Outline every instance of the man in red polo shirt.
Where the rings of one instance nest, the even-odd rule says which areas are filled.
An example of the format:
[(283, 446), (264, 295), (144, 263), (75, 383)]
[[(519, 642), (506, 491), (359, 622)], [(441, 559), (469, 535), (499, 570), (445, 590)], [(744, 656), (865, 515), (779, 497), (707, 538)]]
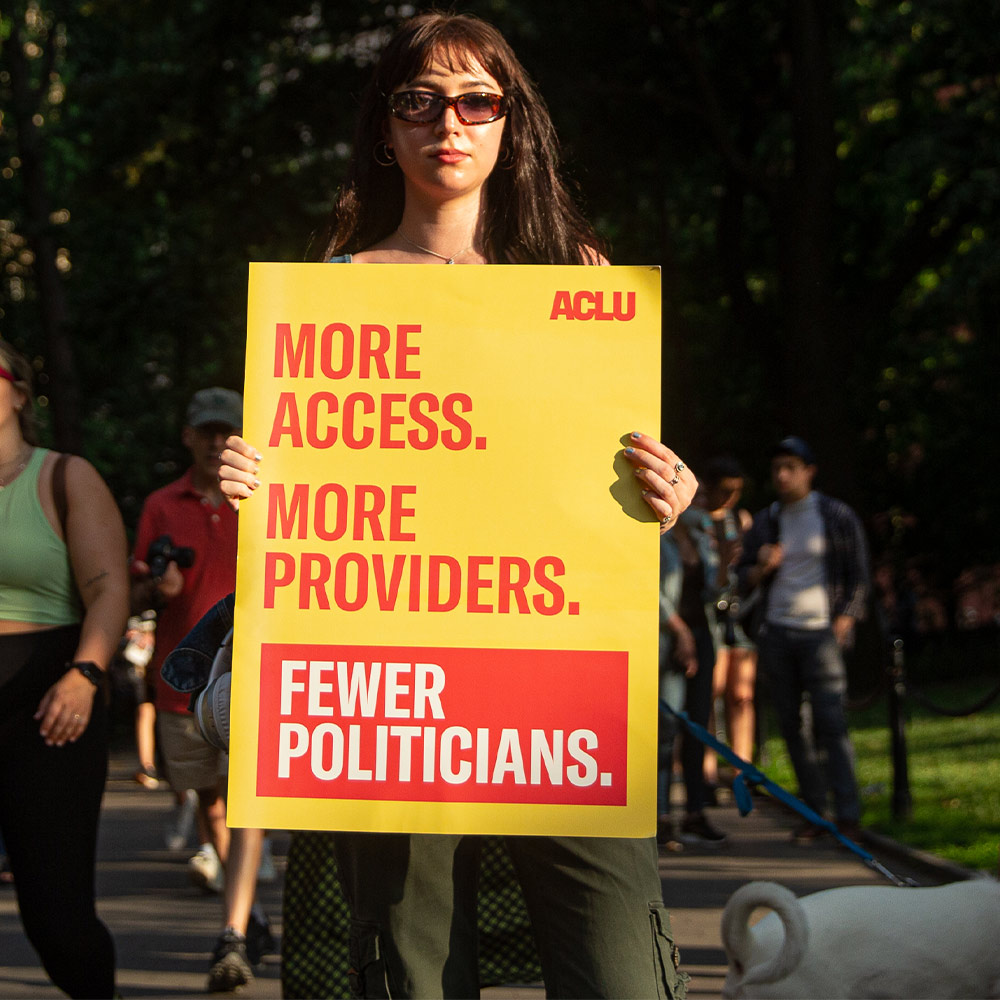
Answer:
[[(179, 797), (192, 787), (197, 791), (201, 849), (188, 865), (193, 881), (207, 888), (220, 892), (229, 843), (224, 792), (229, 757), (205, 742), (188, 707), (189, 697), (159, 680), (163, 659), (218, 600), (235, 590), (237, 546), (237, 516), (220, 492), (218, 477), (220, 458), (227, 437), (242, 428), (242, 397), (233, 390), (215, 387), (195, 392), (188, 407), (182, 441), (191, 454), (192, 466), (177, 480), (152, 493), (145, 502), (138, 525), (133, 565), (133, 607), (157, 609), (155, 651), (148, 670), (154, 681), (158, 739), (170, 783)], [(157, 575), (150, 574), (150, 547), (168, 548), (166, 566), (152, 566)]]

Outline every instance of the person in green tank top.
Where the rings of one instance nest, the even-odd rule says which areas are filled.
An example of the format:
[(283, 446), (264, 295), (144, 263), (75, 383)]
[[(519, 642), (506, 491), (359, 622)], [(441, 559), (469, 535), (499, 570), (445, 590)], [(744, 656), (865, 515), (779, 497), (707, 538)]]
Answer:
[(114, 994), (115, 964), (112, 937), (95, 912), (94, 871), (99, 810), (107, 771), (108, 729), (105, 673), (121, 637), (129, 608), (125, 533), (118, 507), (99, 473), (84, 458), (61, 455), (38, 446), (34, 424), (30, 364), (0, 340), (0, 835), (5, 843), (24, 929), (53, 983), (72, 997), (110, 997)]

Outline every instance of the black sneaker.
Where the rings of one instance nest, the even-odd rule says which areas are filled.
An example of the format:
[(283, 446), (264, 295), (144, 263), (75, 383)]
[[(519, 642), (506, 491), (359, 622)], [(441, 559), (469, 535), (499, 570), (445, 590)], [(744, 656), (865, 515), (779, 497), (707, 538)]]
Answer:
[(245, 937), (234, 930), (228, 928), (218, 939), (213, 955), (213, 964), (210, 970), (207, 988), (208, 992), (227, 992), (252, 983), (254, 977), (247, 955), (247, 946)]
[(262, 920), (252, 911), (248, 921), (246, 937), (246, 950), (248, 959), (251, 965), (256, 966), (260, 963), (264, 955), (274, 953), (277, 949), (276, 942), (271, 932), (267, 916), (262, 913)]
[(726, 842), (727, 836), (712, 826), (702, 812), (691, 815), (686, 815), (681, 822), (679, 834), (680, 841), (684, 843), (715, 847), (720, 846)]

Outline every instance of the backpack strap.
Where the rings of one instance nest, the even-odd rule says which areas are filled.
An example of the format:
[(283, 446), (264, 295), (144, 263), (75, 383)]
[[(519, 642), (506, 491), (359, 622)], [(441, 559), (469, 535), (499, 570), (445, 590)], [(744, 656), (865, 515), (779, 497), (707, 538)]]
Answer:
[(52, 474), (52, 486), (53, 500), (64, 539), (66, 536), (66, 523), (68, 511), (68, 503), (66, 485), (66, 466), (70, 456), (65, 453), (61, 453), (54, 464)]

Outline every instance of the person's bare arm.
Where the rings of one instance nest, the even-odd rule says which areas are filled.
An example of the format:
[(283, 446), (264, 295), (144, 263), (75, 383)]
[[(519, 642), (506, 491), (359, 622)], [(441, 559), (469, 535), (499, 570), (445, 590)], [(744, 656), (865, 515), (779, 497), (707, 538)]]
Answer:
[[(66, 520), (66, 542), (74, 578), (84, 606), (80, 638), (72, 662), (93, 662), (99, 669), (106, 670), (117, 648), (125, 627), (129, 608), (126, 535), (119, 510), (107, 486), (90, 463), (74, 456), (66, 464), (67, 515)], [(88, 725), (97, 687), (79, 671), (68, 670), (44, 695), (34, 716), (40, 723), (40, 732), (47, 744), (60, 746), (77, 739)]]

